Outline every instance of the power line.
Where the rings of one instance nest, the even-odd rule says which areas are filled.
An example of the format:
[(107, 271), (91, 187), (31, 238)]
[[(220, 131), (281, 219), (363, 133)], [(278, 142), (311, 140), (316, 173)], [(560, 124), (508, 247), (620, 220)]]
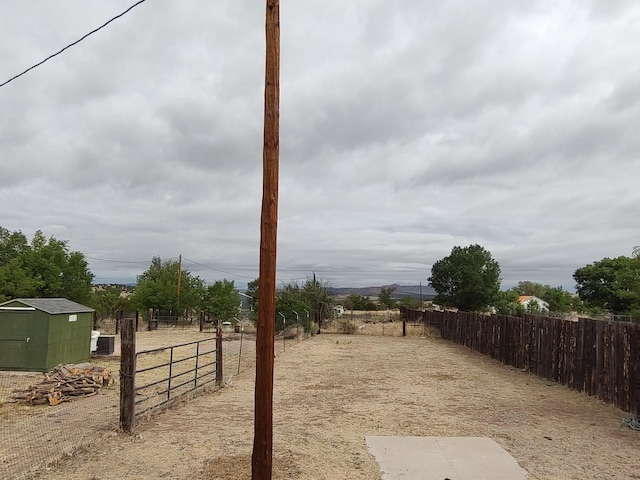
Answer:
[(206, 265), (203, 264), (190, 259), (183, 256), (182, 258), (194, 264), (198, 265), (202, 267), (230, 275), (238, 277), (253, 279), (256, 278), (253, 276), (248, 276), (240, 274), (230, 272), (216, 268)]
[[(182, 255), (182, 259), (204, 268), (226, 274), (235, 277), (247, 278), (252, 280), (256, 278), (255, 276), (249, 276), (231, 272), (214, 267), (195, 261)], [(94, 260), (108, 263), (127, 264), (150, 264), (150, 261), (127, 261), (111, 259), (98, 258), (85, 255), (86, 259)], [(309, 278), (308, 277), (291, 278), (281, 279), (281, 281), (301, 281)], [(164, 258), (163, 260), (174, 260), (179, 257)]]
[(99, 27), (86, 34), (79, 39), (72, 43), (66, 46), (57, 52), (49, 56), (43, 60), (11, 78), (0, 85), (1, 88), (16, 79), (22, 76), (28, 72), (34, 69), (73, 46), (79, 43), (91, 35), (97, 32), (115, 20), (123, 16), (137, 6), (146, 1), (147, 0), (140, 0), (134, 4), (118, 15), (112, 18)]
[(105, 259), (87, 256), (83, 256), (88, 259), (94, 260), (111, 263), (133, 264), (149, 264), (149, 261), (123, 261), (119, 260)]

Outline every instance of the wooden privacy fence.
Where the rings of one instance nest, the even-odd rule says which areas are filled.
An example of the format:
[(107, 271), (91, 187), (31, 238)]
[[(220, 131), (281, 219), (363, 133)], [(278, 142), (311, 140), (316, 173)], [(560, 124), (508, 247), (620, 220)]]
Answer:
[(611, 322), (582, 318), (576, 321), (529, 315), (522, 317), (512, 317), (497, 315), (489, 316), (466, 312), (438, 311), (421, 311), (401, 308), (402, 319), (409, 324), (425, 324), (437, 328), (443, 338), (462, 345), (496, 359), (506, 364), (595, 397), (634, 414), (640, 414), (640, 325), (631, 323)]
[(135, 351), (135, 318), (122, 319), (121, 345), (120, 426), (125, 431), (133, 431), (136, 417), (174, 401), (178, 398), (214, 382), (219, 386), (223, 382), (222, 363), (222, 336), (219, 327), (215, 337), (138, 352)]

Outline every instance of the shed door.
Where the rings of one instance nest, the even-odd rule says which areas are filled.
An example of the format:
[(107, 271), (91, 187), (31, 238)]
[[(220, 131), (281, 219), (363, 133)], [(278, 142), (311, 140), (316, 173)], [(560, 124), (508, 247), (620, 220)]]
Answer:
[(0, 368), (7, 370), (14, 369), (24, 369), (27, 361), (27, 347), (30, 340), (29, 333), (31, 321), (31, 312), (27, 311), (17, 311), (13, 312), (3, 311), (0, 317)]

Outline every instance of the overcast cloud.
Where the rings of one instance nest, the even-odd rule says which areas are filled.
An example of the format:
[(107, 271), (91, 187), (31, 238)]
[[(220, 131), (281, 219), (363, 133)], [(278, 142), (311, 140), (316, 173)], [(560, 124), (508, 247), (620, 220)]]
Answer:
[[(395, 0), (308, 0), (282, 2), (281, 137), (278, 282), (316, 275), (336, 286), (426, 283), (433, 263), (449, 254), (453, 246), (478, 243), (489, 250), (502, 267), (503, 288), (528, 279), (574, 290), (573, 271), (603, 257), (627, 256), (640, 241), (640, 67), (640, 4), (636, 1)], [(264, 68), (264, 1), (149, 0), (86, 40), (0, 90), (0, 226), (32, 235), (36, 229), (69, 242), (70, 248), (86, 254), (96, 282), (133, 282), (156, 254), (166, 259), (183, 254), (186, 268), (210, 282), (227, 277), (241, 286), (258, 275), (261, 196)], [(91, 31), (135, 2), (130, 1), (8, 0), (0, 2), (0, 83)]]

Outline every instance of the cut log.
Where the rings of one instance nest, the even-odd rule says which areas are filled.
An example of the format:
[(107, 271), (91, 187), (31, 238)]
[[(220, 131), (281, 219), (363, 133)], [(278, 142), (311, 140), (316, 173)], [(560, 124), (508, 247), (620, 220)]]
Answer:
[(103, 386), (112, 386), (115, 382), (110, 370), (99, 366), (87, 364), (79, 365), (59, 365), (53, 370), (44, 374), (44, 380), (23, 390), (15, 389), (10, 396), (12, 401), (29, 405), (41, 405), (48, 404), (53, 406), (73, 398), (92, 396), (97, 394)]

